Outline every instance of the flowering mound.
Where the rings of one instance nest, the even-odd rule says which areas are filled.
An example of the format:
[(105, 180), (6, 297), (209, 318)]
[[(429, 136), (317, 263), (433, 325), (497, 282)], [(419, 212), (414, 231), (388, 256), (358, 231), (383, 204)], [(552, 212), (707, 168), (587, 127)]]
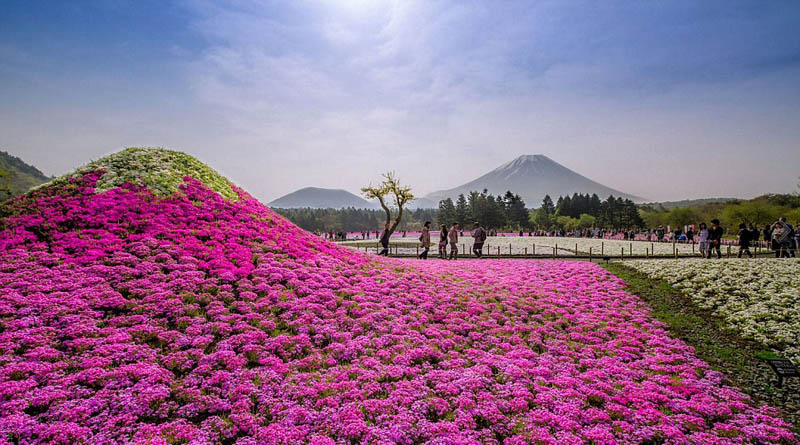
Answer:
[(102, 175), (95, 184), (95, 191), (105, 191), (128, 184), (147, 187), (157, 195), (164, 197), (177, 192), (185, 176), (189, 176), (200, 181), (207, 187), (215, 191), (228, 200), (238, 200), (238, 195), (226, 178), (193, 157), (181, 152), (160, 148), (149, 148), (131, 147), (89, 163), (70, 174), (57, 178), (41, 187), (52, 185), (62, 186), (88, 173), (103, 171)]
[(380, 259), (339, 247), (300, 230), (241, 192), (239, 200), (228, 200), (188, 177), (175, 195), (161, 199), (145, 188), (128, 185), (97, 194), (95, 187), (103, 172), (90, 172), (24, 196), (4, 208), (0, 228), (0, 441), (23, 443), (193, 443), (340, 444), (591, 443), (795, 443), (790, 428), (770, 407), (755, 408), (745, 395), (721, 383), (721, 375), (696, 358), (689, 346), (670, 337), (636, 297), (624, 293), (622, 281), (590, 263), (513, 261), (433, 262)]

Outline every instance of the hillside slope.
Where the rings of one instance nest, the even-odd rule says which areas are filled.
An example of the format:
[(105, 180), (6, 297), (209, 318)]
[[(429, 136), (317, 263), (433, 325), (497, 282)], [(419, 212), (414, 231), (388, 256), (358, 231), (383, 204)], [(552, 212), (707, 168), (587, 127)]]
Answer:
[[(12, 443), (93, 443), (382, 444), (439, 443), (443, 444), (606, 443), (793, 443), (796, 438), (772, 408), (757, 406), (696, 357), (690, 347), (670, 337), (637, 297), (623, 292), (623, 282), (589, 262), (522, 261), (424, 262), (379, 258), (329, 243), (297, 228), (208, 169), (172, 151), (146, 150), (119, 153), (95, 162), (104, 169), (85, 168), (2, 205), (0, 219), (0, 441)], [(163, 162), (163, 178), (135, 169), (136, 164), (149, 165), (154, 158)], [(213, 188), (186, 174), (187, 170), (206, 176)]]
[[(19, 195), (27, 191), (31, 188), (51, 180), (35, 167), (28, 164), (19, 158), (4, 151), (0, 151), (0, 172), (5, 172), (8, 176), (0, 175), (0, 201)], [(10, 191), (3, 190), (6, 186)]]

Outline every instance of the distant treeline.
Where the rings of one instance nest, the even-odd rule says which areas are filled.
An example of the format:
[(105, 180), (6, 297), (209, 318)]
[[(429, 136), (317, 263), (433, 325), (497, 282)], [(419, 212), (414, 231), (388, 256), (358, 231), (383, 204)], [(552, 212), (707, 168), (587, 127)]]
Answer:
[[(455, 201), (448, 199), (440, 201), (438, 209), (426, 209), (406, 210), (399, 230), (418, 230), (425, 221), (432, 221), (437, 225), (457, 222), (467, 230), (474, 221), (479, 221), (485, 228), (499, 231), (540, 230), (568, 230), (598, 228), (612, 229), (655, 228), (659, 226), (679, 227), (719, 218), (726, 229), (733, 230), (741, 223), (762, 227), (773, 222), (780, 216), (786, 216), (792, 224), (800, 222), (800, 194), (780, 194), (766, 195), (750, 200), (712, 201), (686, 207), (666, 208), (659, 205), (637, 205), (630, 200), (611, 196), (602, 201), (596, 194), (576, 194), (558, 198), (555, 202), (547, 195), (538, 209), (529, 209), (519, 195), (509, 191), (504, 195), (491, 195), (485, 191), (460, 195)], [(385, 218), (383, 210), (347, 209), (273, 209), (302, 228), (312, 231), (373, 231), (381, 229)]]
[(637, 206), (633, 201), (619, 197), (610, 196), (602, 202), (597, 194), (575, 194), (571, 196), (559, 197), (555, 205), (548, 194), (538, 209), (531, 211), (530, 219), (537, 228), (545, 230), (559, 229), (564, 230), (589, 229), (595, 227), (607, 229), (628, 229), (644, 227), (644, 222), (639, 214)]
[[(350, 232), (373, 231), (382, 229), (386, 216), (383, 210), (347, 208), (341, 209), (318, 209), (306, 208), (292, 209), (272, 208), (276, 212), (285, 217), (301, 228), (314, 232)], [(406, 209), (401, 223), (397, 230), (418, 230), (425, 221), (434, 221), (436, 209), (420, 209), (410, 210)]]
[[(500, 231), (539, 230), (590, 228), (596, 226), (607, 228), (627, 228), (640, 227), (644, 224), (633, 201), (611, 196), (602, 202), (597, 195), (575, 195), (558, 198), (556, 205), (548, 195), (539, 209), (531, 210), (518, 194), (508, 191), (503, 195), (493, 196), (485, 190), (481, 192), (473, 191), (466, 195), (459, 195), (455, 201), (450, 198), (440, 201), (438, 209), (418, 209), (405, 211), (403, 220), (398, 230), (418, 230), (425, 221), (431, 221), (437, 225), (449, 225), (456, 221), (464, 228), (469, 229), (474, 221), (478, 221), (487, 229)], [(354, 232), (380, 230), (385, 220), (385, 213), (381, 210), (347, 208), (343, 209), (314, 209), (310, 208), (292, 209), (275, 208), (274, 210), (303, 229), (316, 232)]]
[(648, 205), (640, 206), (640, 213), (648, 227), (666, 226), (679, 227), (703, 221), (707, 223), (713, 218), (717, 218), (721, 220), (723, 227), (734, 231), (740, 223), (751, 224), (760, 228), (767, 224), (773, 223), (781, 216), (787, 217), (788, 221), (793, 224), (800, 222), (800, 194), (770, 194), (747, 200), (732, 200), (725, 202), (711, 202), (692, 206), (676, 208), (668, 208), (658, 205)]

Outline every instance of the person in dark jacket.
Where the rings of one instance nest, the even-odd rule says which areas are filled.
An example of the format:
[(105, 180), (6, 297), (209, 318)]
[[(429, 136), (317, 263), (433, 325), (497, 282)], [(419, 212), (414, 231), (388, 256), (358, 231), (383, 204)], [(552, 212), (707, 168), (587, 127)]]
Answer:
[(720, 221), (716, 218), (711, 220), (712, 226), (709, 231), (709, 244), (708, 258), (711, 258), (714, 250), (716, 250), (717, 258), (720, 259), (722, 258), (721, 249), (721, 242), (723, 234), (723, 229), (720, 225)]
[(739, 249), (737, 257), (741, 258), (743, 253), (745, 253), (752, 258), (752, 254), (749, 248), (752, 236), (752, 232), (748, 229), (744, 223), (739, 224), (738, 242), (739, 244)]
[(382, 249), (378, 255), (388, 256), (389, 252), (389, 245), (390, 231), (389, 233), (390, 224), (386, 222), (384, 230), (380, 238), (380, 242)]
[(446, 225), (442, 223), (440, 233), (440, 239), (438, 244), (439, 250), (439, 257), (442, 259), (447, 259), (447, 250), (448, 230)]
[(749, 229), (751, 233), (751, 240), (754, 244), (754, 246), (758, 243), (761, 234), (759, 230), (755, 228), (753, 224), (749, 224)]

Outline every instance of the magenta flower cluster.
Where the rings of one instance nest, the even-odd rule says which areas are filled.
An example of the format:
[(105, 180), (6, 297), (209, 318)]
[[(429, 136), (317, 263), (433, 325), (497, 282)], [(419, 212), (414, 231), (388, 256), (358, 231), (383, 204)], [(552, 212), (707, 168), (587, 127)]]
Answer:
[(176, 195), (162, 200), (145, 189), (128, 186), (94, 194), (98, 171), (59, 188), (46, 188), (12, 202), (0, 224), (0, 443), (77, 443), (398, 444), (436, 444), (795, 443), (795, 436), (773, 408), (758, 407), (737, 389), (729, 387), (681, 341), (671, 338), (638, 298), (623, 291), (623, 282), (591, 263), (547, 261), (422, 262), (378, 258), (333, 245), (290, 224), (242, 192), (240, 202), (227, 201), (189, 177)]

